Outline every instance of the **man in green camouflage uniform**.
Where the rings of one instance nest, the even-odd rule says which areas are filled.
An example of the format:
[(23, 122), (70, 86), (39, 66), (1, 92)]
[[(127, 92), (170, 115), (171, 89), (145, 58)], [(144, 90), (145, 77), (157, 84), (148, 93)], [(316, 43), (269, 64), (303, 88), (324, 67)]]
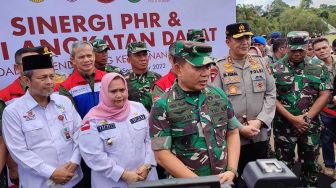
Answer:
[[(170, 88), (171, 88), (174, 82), (176, 77), (172, 71), (171, 69), (169, 72), (157, 81), (156, 82), (152, 91), (153, 101), (154, 101), (159, 98), (159, 96), (169, 89)], [(204, 33), (202, 30), (198, 29), (192, 29), (187, 32), (187, 40), (190, 41), (201, 42), (205, 42)], [(173, 64), (173, 58), (175, 51), (176, 42), (174, 42), (169, 46), (168, 55), (168, 60), (172, 67)]]
[(235, 116), (230, 102), (224, 92), (218, 88), (212, 87), (207, 85), (210, 73), (209, 69), (214, 62), (209, 56), (213, 48), (203, 43), (187, 41), (177, 41), (173, 69), (177, 76), (177, 79), (172, 88), (161, 96), (155, 103), (151, 111), (149, 120), (150, 128), (150, 133), (152, 140), (152, 148), (154, 151), (157, 162), (167, 170), (175, 178), (203, 176), (210, 175), (218, 175), (221, 182), (228, 181), (232, 181), (237, 174), (237, 169), (239, 154), (239, 145), (240, 147), (238, 128), (239, 122)]
[(103, 71), (110, 73), (108, 72), (113, 72), (118, 73), (122, 75), (121, 69), (118, 67), (112, 66), (108, 64), (108, 50), (110, 50), (110, 48), (105, 40), (99, 39), (96, 38), (95, 40), (91, 41), (92, 47), (93, 45), (93, 50), (95, 54), (95, 67), (100, 70)]
[(130, 71), (125, 74), (125, 79), (127, 80), (129, 96), (128, 99), (134, 101), (142, 103), (149, 112), (152, 105), (152, 97), (151, 90), (153, 89), (154, 83), (162, 76), (154, 72), (148, 70), (148, 65), (149, 61), (148, 52), (146, 45), (146, 43), (142, 42), (134, 42), (128, 44), (127, 47), (128, 63), (130, 63), (132, 68)]
[(304, 31), (293, 31), (288, 33), (287, 37), (288, 41), (288, 51), (286, 56), (274, 65), (273, 72), (277, 89), (277, 103), (276, 101), (277, 112), (274, 121), (274, 129), (275, 147), (277, 158), (283, 161), (291, 168), (293, 168), (295, 155), (294, 149), (297, 143), (298, 149), (298, 154), (302, 164), (301, 171), (301, 179), (305, 186), (317, 186), (317, 182), (318, 168), (317, 161), (319, 154), (319, 143), (321, 128), (321, 124), (318, 115), (321, 110), (326, 104), (332, 88), (330, 76), (326, 67), (322, 64), (320, 60), (316, 58), (307, 58), (306, 53), (309, 33)]

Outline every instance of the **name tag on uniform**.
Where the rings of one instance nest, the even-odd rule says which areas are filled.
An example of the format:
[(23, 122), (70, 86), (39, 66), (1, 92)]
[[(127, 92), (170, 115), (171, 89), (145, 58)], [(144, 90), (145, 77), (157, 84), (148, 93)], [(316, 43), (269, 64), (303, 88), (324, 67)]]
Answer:
[(100, 132), (111, 129), (115, 129), (116, 127), (114, 123), (109, 124), (97, 126), (97, 128), (98, 132)]
[(131, 124), (133, 124), (146, 119), (145, 115), (143, 113), (142, 115), (134, 117), (135, 118), (130, 119)]

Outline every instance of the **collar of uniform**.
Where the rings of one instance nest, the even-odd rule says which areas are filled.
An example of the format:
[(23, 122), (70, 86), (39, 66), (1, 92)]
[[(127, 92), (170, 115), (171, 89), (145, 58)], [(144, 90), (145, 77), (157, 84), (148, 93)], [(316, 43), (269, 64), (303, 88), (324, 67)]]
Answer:
[(305, 64), (305, 60), (304, 60), (299, 63), (297, 63), (291, 62), (288, 58), (286, 62), (287, 64), (287, 65), (295, 69), (298, 68), (299, 68), (303, 69)]
[(232, 62), (233, 60), (233, 66), (240, 69), (246, 69), (251, 66), (250, 65), (250, 64), (247, 57), (246, 57), (244, 61), (244, 65), (242, 66), (237, 62), (238, 61), (233, 59)]
[[(186, 97), (187, 95), (187, 94), (178, 84), (178, 80), (176, 77), (176, 79), (173, 86), (173, 90), (175, 97), (173, 98), (178, 99), (182, 99)], [(208, 92), (208, 88), (207, 87), (201, 91), (200, 90), (200, 94), (206, 94), (204, 93)]]
[(139, 75), (133, 72), (133, 70), (130, 70), (129, 75), (129, 79), (132, 80), (136, 80), (143, 77), (151, 77), (151, 75), (148, 70), (146, 73), (144, 73)]
[[(28, 110), (30, 110), (36, 107), (36, 106), (40, 106), (39, 105), (35, 99), (30, 95), (29, 89), (28, 89), (25, 94), (24, 97), (24, 98), (26, 102), (26, 104), (28, 108)], [(53, 100), (55, 103), (56, 101), (53, 95), (54, 95), (53, 93), (50, 97), (50, 100)]]

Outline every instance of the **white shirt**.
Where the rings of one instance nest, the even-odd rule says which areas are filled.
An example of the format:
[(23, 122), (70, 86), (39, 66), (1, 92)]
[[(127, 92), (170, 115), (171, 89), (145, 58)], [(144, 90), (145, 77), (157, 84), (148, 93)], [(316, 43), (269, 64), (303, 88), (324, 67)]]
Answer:
[(25, 188), (35, 188), (58, 187), (70, 188), (79, 182), (82, 177), (82, 172), (79, 167), (76, 172), (79, 175), (64, 185), (49, 186), (52, 181), (49, 179), (56, 168), (70, 161), (79, 165), (81, 159), (78, 147), (72, 139), (73, 135), (80, 127), (81, 123), (81, 119), (71, 102), (67, 97), (56, 94), (51, 94), (49, 103), (46, 108), (41, 107), (30, 94), (28, 90), (23, 96), (5, 108), (3, 115), (3, 135), (6, 143), (11, 155), (18, 165), (20, 183), (20, 187)]
[[(110, 119), (93, 119), (87, 122), (84, 122), (80, 132), (78, 140), (81, 154), (86, 163), (91, 169), (91, 176), (92, 188), (96, 188), (127, 187), (127, 183), (122, 180), (121, 176), (124, 170), (129, 170), (134, 171), (144, 164), (150, 164), (156, 167), (156, 163), (153, 152), (151, 148), (151, 143), (149, 135), (148, 116), (148, 112), (141, 103), (130, 101), (130, 113), (126, 120), (119, 122), (115, 122)], [(156, 169), (152, 168), (148, 175), (147, 180), (158, 180)], [(109, 144), (108, 140), (113, 141)]]

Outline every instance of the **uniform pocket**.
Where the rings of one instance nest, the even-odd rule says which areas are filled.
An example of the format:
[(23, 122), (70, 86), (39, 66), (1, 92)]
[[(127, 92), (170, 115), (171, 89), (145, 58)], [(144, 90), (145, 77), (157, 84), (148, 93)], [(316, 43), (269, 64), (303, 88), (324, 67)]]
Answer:
[(172, 136), (174, 144), (175, 144), (177, 154), (178, 153), (187, 153), (196, 151), (197, 147), (196, 149), (195, 143), (197, 142), (199, 135), (197, 126), (192, 124), (191, 122), (180, 122), (185, 126), (179, 127), (173, 127), (171, 131), (172, 131)]
[[(310, 95), (317, 96), (319, 93), (319, 89), (321, 82), (321, 80), (314, 80), (306, 78), (304, 78), (303, 81), (304, 86), (302, 90), (302, 93), (306, 95)], [(312, 76), (311, 74), (310, 76)]]
[(265, 92), (266, 90), (266, 82), (265, 75), (263, 74), (251, 74), (251, 76), (253, 87), (253, 91), (256, 92)]
[(48, 136), (49, 134), (46, 129), (46, 127), (44, 127), (42, 121), (36, 120), (32, 120), (30, 121), (24, 122), (22, 126), (22, 131), (23, 131), (25, 135), (26, 141), (28, 148), (33, 148), (40, 144), (41, 144), (47, 140), (48, 140), (49, 136)]
[(117, 151), (117, 146), (116, 146), (118, 143), (118, 130), (116, 129), (112, 129), (114, 130), (110, 130), (104, 131), (99, 133), (99, 136), (103, 143), (104, 147), (104, 151), (108, 153), (113, 153)]

